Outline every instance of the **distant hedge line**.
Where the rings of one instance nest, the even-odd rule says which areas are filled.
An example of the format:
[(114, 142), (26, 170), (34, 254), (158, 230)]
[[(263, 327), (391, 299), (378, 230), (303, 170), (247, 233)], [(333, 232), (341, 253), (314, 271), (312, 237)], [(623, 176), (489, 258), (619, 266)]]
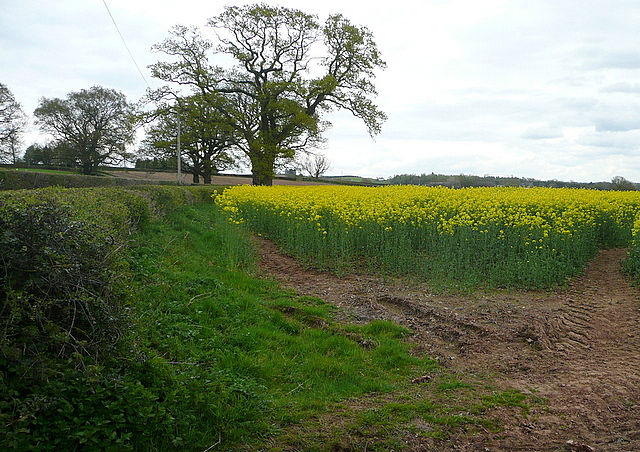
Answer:
[(163, 182), (136, 180), (114, 177), (105, 177), (70, 174), (60, 174), (9, 169), (0, 169), (0, 190), (36, 189), (54, 186), (68, 188), (111, 187), (127, 187), (139, 185), (175, 185), (175, 182), (161, 181)]

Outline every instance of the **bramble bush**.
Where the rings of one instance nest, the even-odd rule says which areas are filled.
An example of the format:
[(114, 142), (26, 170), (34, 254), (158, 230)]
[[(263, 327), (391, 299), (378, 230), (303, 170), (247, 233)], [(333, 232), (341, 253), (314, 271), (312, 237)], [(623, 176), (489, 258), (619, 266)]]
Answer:
[(48, 200), (40, 205), (0, 205), (0, 284), (5, 289), (0, 312), (0, 355), (16, 372), (29, 377), (46, 378), (46, 362), (50, 357), (67, 359), (77, 355), (98, 360), (112, 351), (126, 324), (125, 310), (121, 303), (122, 293), (118, 286), (119, 272), (116, 238), (111, 243), (94, 239), (102, 234), (96, 227), (73, 219), (68, 209)]
[[(0, 449), (25, 451), (84, 450), (155, 450), (158, 443), (179, 446), (184, 442), (179, 432), (188, 432), (196, 412), (214, 416), (209, 407), (215, 394), (194, 396), (199, 389), (182, 381), (162, 359), (158, 360), (138, 346), (132, 336), (134, 311), (129, 304), (127, 245), (128, 236), (151, 219), (152, 214), (204, 196), (180, 187), (172, 187), (153, 197), (134, 189), (51, 189), (0, 193), (0, 355)], [(212, 188), (205, 195), (210, 199)]]

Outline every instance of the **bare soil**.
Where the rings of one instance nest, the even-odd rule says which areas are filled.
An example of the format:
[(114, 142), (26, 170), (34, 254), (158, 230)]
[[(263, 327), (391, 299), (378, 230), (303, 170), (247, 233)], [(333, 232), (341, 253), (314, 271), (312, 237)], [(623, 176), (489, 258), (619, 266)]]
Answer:
[(317, 296), (338, 307), (340, 314), (350, 321), (368, 322), (374, 319), (390, 319), (408, 327), (413, 332), (414, 351), (436, 357), (450, 370), (462, 374), (490, 376), (493, 385), (503, 389), (516, 389), (542, 398), (546, 402), (533, 408), (527, 416), (515, 415), (513, 410), (497, 408), (486, 414), (501, 418), (505, 430), (455, 434), (444, 443), (407, 436), (405, 442), (416, 451), (640, 451), (640, 292), (621, 272), (620, 261), (625, 257), (625, 249), (601, 250), (582, 275), (573, 280), (566, 289), (554, 291), (497, 291), (477, 293), (468, 296), (436, 294), (417, 283), (368, 275), (350, 275), (343, 277), (306, 268), (293, 259), (284, 255), (269, 241), (256, 239), (259, 246), (261, 271), (302, 294)]

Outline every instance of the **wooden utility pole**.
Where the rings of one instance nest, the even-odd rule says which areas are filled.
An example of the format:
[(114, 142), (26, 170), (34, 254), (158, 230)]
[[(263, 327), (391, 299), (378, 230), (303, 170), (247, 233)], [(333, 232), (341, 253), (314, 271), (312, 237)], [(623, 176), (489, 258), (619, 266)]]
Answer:
[(181, 166), (181, 121), (179, 111), (177, 117), (177, 181), (178, 185), (182, 185)]

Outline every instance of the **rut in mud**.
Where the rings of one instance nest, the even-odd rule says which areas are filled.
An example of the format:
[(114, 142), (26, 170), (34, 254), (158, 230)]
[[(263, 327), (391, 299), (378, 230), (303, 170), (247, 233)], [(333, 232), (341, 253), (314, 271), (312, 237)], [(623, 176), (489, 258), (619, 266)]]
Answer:
[[(494, 384), (504, 388), (532, 392), (546, 400), (544, 407), (534, 409), (526, 418), (497, 412), (491, 416), (501, 416), (505, 429), (498, 433), (485, 432), (471, 436), (457, 436), (437, 450), (479, 451), (640, 451), (640, 291), (620, 272), (620, 262), (625, 254), (624, 250), (603, 250), (595, 257), (584, 274), (573, 281), (566, 290), (554, 292), (492, 292), (463, 296), (436, 295), (429, 292), (428, 288), (396, 281), (390, 282), (373, 276), (351, 275), (343, 277), (304, 268), (292, 258), (282, 255), (275, 246), (266, 240), (256, 239), (261, 253), (260, 268), (284, 285), (304, 294), (316, 296), (339, 307), (341, 315), (350, 321), (367, 322), (376, 319), (391, 319), (410, 328), (416, 351), (436, 357), (455, 372), (490, 375)], [(411, 440), (413, 450), (434, 450), (434, 445)]]

